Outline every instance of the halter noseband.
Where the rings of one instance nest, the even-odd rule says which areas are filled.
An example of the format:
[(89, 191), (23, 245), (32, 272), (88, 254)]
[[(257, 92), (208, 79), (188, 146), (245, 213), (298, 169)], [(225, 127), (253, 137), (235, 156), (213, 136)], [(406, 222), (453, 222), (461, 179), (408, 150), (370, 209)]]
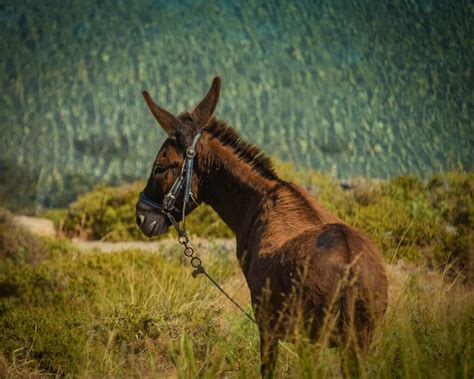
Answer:
[(186, 205), (190, 198), (192, 198), (192, 190), (191, 185), (193, 170), (194, 159), (196, 154), (196, 147), (202, 134), (198, 132), (193, 139), (192, 144), (186, 149), (186, 156), (180, 171), (180, 175), (177, 177), (168, 193), (164, 196), (163, 203), (161, 204), (150, 199), (142, 192), (140, 193), (139, 200), (156, 211), (166, 214), (172, 223), (175, 224), (175, 221), (171, 213), (175, 209), (175, 202), (184, 186), (183, 203), (182, 211), (184, 216)]

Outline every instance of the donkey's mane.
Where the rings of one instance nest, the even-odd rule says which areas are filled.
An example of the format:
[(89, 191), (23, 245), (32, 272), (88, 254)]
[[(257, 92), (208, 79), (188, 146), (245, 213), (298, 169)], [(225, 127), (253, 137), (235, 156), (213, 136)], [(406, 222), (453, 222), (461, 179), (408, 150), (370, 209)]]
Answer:
[(271, 161), (257, 146), (243, 140), (239, 133), (236, 131), (225, 122), (214, 118), (208, 125), (205, 130), (209, 132), (212, 136), (220, 141), (223, 145), (231, 147), (236, 155), (243, 161), (251, 165), (254, 170), (264, 177), (271, 180), (279, 180)]
[[(280, 179), (276, 173), (270, 159), (256, 146), (243, 140), (239, 133), (232, 128), (224, 121), (213, 117), (204, 130), (211, 134), (212, 137), (217, 139), (225, 146), (232, 148), (237, 157), (248, 164), (263, 177), (267, 179), (280, 181)], [(194, 119), (190, 113), (184, 113), (179, 116), (179, 120), (192, 122)]]

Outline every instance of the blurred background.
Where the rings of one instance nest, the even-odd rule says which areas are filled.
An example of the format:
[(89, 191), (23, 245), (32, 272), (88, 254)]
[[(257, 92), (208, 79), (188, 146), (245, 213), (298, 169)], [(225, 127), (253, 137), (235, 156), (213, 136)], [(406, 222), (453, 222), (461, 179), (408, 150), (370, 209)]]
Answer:
[(11, 207), (30, 208), (63, 206), (98, 183), (118, 184), (147, 176), (154, 157), (165, 136), (148, 111), (139, 92), (147, 88), (157, 102), (174, 113), (191, 109), (205, 94), (214, 76), (219, 74), (223, 81), (222, 95), (216, 114), (226, 120), (248, 140), (261, 146), (263, 150), (300, 167), (317, 169), (338, 178), (361, 176), (384, 178), (409, 173), (424, 175), (457, 168), (472, 170), (474, 137), (473, 118), (473, 4), (464, 0), (292, 1), (210, 1), (112, 0), (31, 1), (3, 0), (0, 6), (1, 48), (0, 139), (0, 200)]

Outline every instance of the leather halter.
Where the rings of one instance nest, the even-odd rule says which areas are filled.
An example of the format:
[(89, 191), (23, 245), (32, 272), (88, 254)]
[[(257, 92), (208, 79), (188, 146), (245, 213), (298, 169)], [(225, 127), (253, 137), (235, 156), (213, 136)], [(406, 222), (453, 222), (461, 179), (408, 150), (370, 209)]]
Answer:
[(183, 206), (182, 211), (184, 216), (186, 205), (190, 198), (195, 201), (192, 197), (192, 179), (194, 160), (196, 153), (196, 148), (201, 136), (201, 132), (198, 132), (194, 137), (191, 145), (186, 149), (186, 156), (181, 169), (179, 176), (177, 177), (168, 193), (164, 196), (163, 203), (156, 202), (150, 199), (142, 192), (140, 193), (139, 200), (156, 211), (165, 214), (174, 225), (176, 222), (171, 214), (172, 211), (176, 210), (175, 203), (181, 191), (184, 187), (183, 200)]

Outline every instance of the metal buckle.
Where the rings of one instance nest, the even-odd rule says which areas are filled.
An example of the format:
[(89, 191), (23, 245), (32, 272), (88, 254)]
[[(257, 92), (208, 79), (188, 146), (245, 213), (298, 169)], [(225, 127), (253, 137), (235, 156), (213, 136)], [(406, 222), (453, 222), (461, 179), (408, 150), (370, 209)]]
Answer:
[(165, 211), (169, 211), (173, 210), (174, 206), (174, 203), (176, 199), (171, 193), (169, 193), (165, 195), (163, 202), (163, 208)]
[(191, 159), (195, 157), (196, 151), (194, 146), (191, 146), (187, 149), (186, 154), (187, 158)]

